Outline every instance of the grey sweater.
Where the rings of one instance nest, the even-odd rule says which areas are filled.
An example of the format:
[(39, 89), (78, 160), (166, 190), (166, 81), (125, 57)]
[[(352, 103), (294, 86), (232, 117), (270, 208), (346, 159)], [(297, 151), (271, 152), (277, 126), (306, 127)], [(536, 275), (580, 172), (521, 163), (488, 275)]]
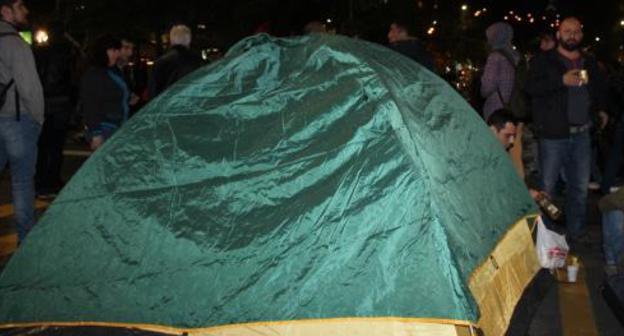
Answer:
[[(20, 113), (23, 115), (28, 114), (39, 123), (43, 123), (44, 115), (44, 98), (42, 86), (36, 68), (33, 53), (29, 45), (19, 36), (5, 36), (0, 38), (0, 82), (7, 83), (13, 78), (16, 84), (7, 93), (7, 99), (4, 105), (0, 110), (0, 116), (4, 117), (16, 115), (15, 92), (15, 87), (17, 87), (20, 99)], [(0, 33), (17, 32), (13, 26), (6, 22), (0, 20)]]

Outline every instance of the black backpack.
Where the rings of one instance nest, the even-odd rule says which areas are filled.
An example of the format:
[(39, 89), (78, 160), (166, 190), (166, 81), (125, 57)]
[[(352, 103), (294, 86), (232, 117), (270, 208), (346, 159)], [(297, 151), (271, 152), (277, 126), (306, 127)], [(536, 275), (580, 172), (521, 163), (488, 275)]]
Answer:
[(504, 101), (501, 92), (497, 88), (497, 92), (501, 101), (506, 109), (510, 110), (514, 117), (521, 121), (527, 121), (530, 117), (528, 105), (529, 101), (529, 97), (525, 90), (528, 74), (528, 62), (523, 58), (516, 64), (512, 56), (508, 53), (502, 50), (493, 50), (496, 52), (504, 56), (514, 68), (514, 83), (509, 101)]
[[(19, 121), (20, 117), (19, 94), (14, 79), (12, 79), (7, 83), (0, 83), (0, 110), (6, 102), (7, 94), (9, 90), (12, 86), (15, 86), (15, 95), (16, 113), (16, 117)], [(0, 38), (8, 36), (19, 36), (19, 34), (12, 32), (5, 32), (0, 34)]]

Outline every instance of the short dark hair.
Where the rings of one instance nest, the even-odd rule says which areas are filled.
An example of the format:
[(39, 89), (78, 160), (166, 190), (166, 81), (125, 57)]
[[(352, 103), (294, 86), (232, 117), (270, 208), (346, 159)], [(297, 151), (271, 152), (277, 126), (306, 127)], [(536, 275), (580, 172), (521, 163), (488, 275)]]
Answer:
[(96, 39), (93, 48), (91, 56), (91, 62), (93, 66), (100, 67), (108, 67), (108, 63), (109, 61), (108, 57), (107, 50), (112, 49), (121, 49), (121, 40), (118, 38), (111, 35), (106, 34), (101, 36)]
[(416, 31), (416, 27), (415, 23), (410, 20), (402, 18), (397, 18), (392, 21), (391, 24), (395, 24), (398, 28), (404, 30), (409, 35), (413, 35)]
[(498, 132), (499, 131), (504, 128), (507, 123), (512, 123), (513, 125), (517, 125), (518, 121), (511, 113), (508, 109), (501, 108), (495, 111), (488, 117), (487, 122), (487, 126), (494, 126)]
[(555, 41), (556, 39), (553, 33), (549, 31), (543, 31), (538, 35), (540, 40), (548, 39), (551, 40)]

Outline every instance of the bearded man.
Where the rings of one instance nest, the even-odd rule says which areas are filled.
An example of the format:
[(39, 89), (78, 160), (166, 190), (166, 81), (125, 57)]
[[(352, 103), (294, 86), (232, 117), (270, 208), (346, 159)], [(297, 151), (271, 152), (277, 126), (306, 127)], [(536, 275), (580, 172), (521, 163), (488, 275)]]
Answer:
[(535, 127), (539, 140), (539, 153), (542, 190), (551, 195), (555, 195), (555, 186), (563, 171), (565, 183), (566, 204), (565, 208), (568, 237), (573, 241), (586, 241), (587, 201), (587, 190), (590, 174), (591, 146), (590, 133), (592, 129), (604, 127), (607, 117), (604, 110), (606, 78), (600, 71), (595, 59), (581, 50), (583, 35), (581, 22), (576, 17), (568, 17), (561, 22), (557, 35), (558, 47), (534, 57), (529, 68), (526, 90), (530, 97)]

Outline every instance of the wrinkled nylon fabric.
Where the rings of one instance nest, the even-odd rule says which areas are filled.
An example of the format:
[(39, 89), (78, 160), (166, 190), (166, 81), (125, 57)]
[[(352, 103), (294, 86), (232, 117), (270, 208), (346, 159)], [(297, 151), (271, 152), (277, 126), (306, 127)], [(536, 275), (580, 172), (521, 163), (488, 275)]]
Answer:
[(467, 103), (444, 81), (412, 61), (381, 46), (337, 36), (312, 36), (284, 39), (260, 35), (241, 41), (220, 61), (194, 72), (150, 103), (88, 160), (58, 197), (0, 276), (0, 322), (89, 321), (156, 324), (184, 328), (195, 328), (247, 322), (348, 317), (410, 317), (478, 321), (479, 312), (467, 285), (469, 277), (516, 220), (536, 209), (503, 150)]

